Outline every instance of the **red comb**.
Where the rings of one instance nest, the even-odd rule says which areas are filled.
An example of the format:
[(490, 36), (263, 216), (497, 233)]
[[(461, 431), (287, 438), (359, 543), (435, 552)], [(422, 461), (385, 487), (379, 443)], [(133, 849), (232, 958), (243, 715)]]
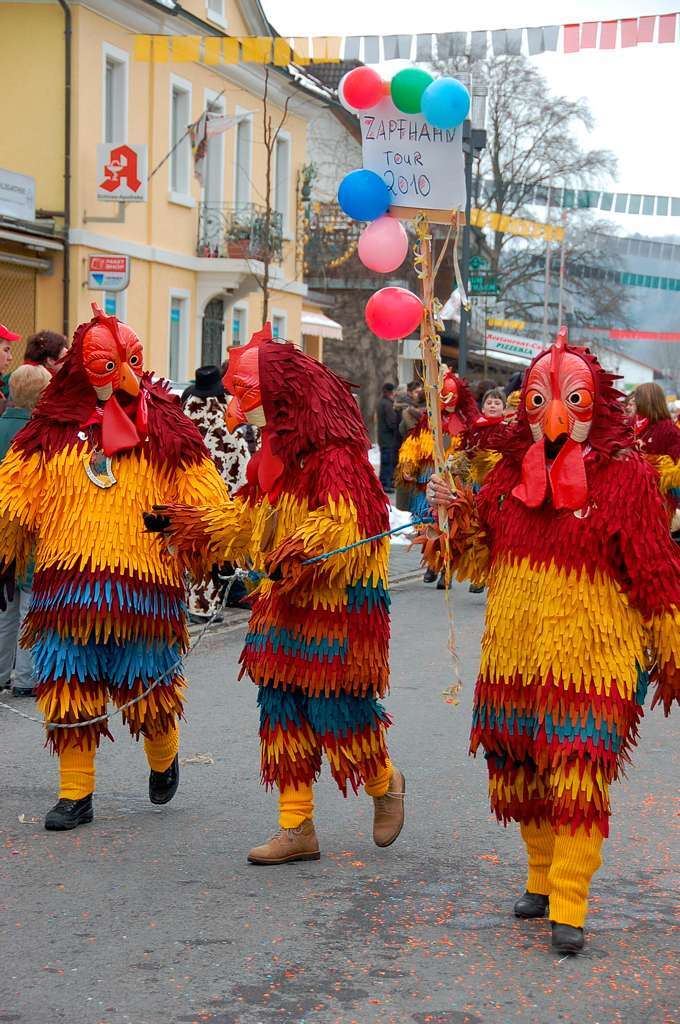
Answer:
[(91, 306), (96, 320), (104, 325), (111, 331), (117, 346), (120, 355), (123, 359), (127, 353), (119, 334), (118, 327), (119, 322), (116, 316), (110, 316), (106, 314), (96, 302), (92, 302)]

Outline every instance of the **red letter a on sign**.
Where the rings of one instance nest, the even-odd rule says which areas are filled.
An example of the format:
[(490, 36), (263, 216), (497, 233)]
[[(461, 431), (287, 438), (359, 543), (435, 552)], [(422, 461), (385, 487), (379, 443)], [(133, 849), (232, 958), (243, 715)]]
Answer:
[(105, 180), (100, 183), (100, 188), (112, 193), (117, 191), (124, 179), (130, 191), (136, 192), (141, 184), (137, 171), (137, 155), (128, 145), (120, 145), (111, 150), (109, 160), (105, 166)]

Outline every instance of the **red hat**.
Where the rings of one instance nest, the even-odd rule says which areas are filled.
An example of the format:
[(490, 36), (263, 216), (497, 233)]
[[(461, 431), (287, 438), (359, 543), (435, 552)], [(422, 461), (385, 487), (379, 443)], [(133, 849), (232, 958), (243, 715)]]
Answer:
[(0, 324), (0, 340), (5, 341), (13, 342), (21, 340), (21, 335), (14, 333), (10, 331), (2, 324)]

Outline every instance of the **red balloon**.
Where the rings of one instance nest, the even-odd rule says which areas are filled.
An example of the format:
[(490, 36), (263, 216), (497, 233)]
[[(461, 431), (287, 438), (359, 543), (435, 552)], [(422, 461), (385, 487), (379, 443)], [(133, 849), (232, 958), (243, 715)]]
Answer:
[(365, 311), (366, 322), (373, 333), (383, 340), (399, 340), (408, 336), (420, 325), (424, 310), (421, 300), (409, 290), (398, 287), (386, 287), (373, 294), (367, 303)]
[(376, 105), (384, 98), (384, 82), (381, 76), (372, 67), (363, 66), (354, 69), (346, 74), (342, 80), (342, 93), (346, 104), (357, 110), (364, 110)]

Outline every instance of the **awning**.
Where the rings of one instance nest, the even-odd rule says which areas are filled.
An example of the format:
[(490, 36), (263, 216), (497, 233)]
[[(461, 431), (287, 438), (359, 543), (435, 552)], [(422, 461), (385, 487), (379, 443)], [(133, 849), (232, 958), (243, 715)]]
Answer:
[(340, 324), (321, 313), (307, 312), (303, 311), (301, 319), (302, 334), (330, 339), (343, 340), (343, 330)]

